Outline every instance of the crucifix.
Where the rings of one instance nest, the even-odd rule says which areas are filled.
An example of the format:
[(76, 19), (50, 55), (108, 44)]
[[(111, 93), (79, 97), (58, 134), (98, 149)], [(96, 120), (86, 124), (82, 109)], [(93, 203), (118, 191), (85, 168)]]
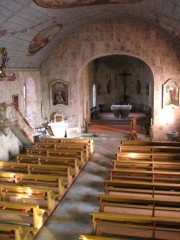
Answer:
[(123, 80), (124, 84), (124, 102), (125, 104), (127, 100), (127, 96), (126, 92), (127, 88), (127, 81), (126, 77), (131, 75), (132, 74), (128, 73), (124, 70), (124, 72), (120, 74), (118, 74), (124, 78)]

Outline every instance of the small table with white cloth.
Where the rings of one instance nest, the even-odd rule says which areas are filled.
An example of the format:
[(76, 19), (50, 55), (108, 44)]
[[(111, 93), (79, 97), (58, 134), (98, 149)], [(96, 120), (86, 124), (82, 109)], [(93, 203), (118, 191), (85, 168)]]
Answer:
[(111, 105), (111, 110), (112, 110), (115, 117), (121, 119), (119, 118), (124, 118), (128, 117), (130, 112), (132, 108), (132, 105), (113, 105), (115, 104)]

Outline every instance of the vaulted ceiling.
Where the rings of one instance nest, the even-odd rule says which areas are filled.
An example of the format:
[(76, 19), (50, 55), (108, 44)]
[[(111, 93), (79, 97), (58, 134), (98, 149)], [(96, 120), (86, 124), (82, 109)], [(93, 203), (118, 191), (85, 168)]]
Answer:
[(81, 26), (89, 23), (107, 19), (129, 19), (141, 21), (151, 25), (168, 35), (170, 39), (180, 46), (180, 0), (95, 0), (15, 0), (0, 0), (0, 48), (6, 48), (8, 53), (9, 60), (8, 63), (8, 67), (13, 68), (40, 68), (41, 65), (55, 45)]

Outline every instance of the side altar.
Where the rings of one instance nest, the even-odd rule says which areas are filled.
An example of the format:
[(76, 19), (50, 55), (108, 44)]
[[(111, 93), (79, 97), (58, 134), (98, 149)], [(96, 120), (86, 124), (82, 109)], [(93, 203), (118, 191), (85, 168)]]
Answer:
[(115, 104), (111, 105), (111, 109), (113, 113), (116, 118), (124, 118), (128, 117), (131, 110), (132, 109), (132, 105), (113, 105)]

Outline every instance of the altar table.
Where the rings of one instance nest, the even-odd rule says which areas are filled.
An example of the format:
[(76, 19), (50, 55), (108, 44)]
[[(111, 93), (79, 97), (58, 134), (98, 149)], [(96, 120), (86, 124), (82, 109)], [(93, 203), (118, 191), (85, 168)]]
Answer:
[(112, 110), (115, 117), (120, 118), (124, 118), (128, 117), (130, 112), (132, 108), (132, 105), (113, 105), (115, 104), (111, 105), (111, 110)]
[(67, 123), (61, 122), (51, 122), (53, 123), (48, 123), (48, 126), (50, 126), (53, 133), (55, 137), (64, 138), (65, 136), (65, 132), (67, 128)]

